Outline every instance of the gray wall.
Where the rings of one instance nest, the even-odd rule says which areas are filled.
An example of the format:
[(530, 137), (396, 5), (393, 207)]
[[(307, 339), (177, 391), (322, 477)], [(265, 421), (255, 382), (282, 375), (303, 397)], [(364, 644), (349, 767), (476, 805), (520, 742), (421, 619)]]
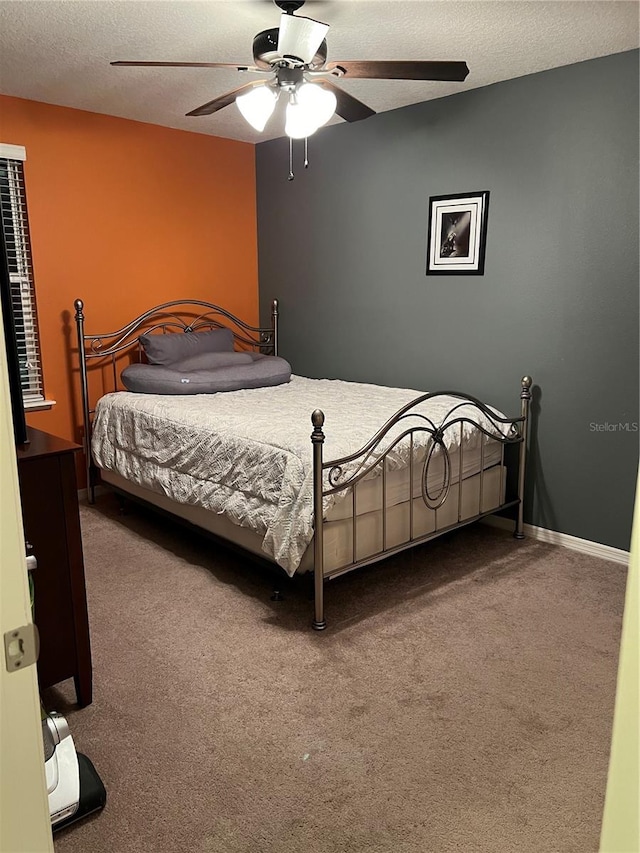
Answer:
[[(525, 521), (619, 548), (629, 548), (639, 433), (594, 427), (638, 422), (638, 51), (632, 51), (554, 70), (382, 114), (362, 122), (325, 127), (309, 141), (310, 168), (304, 172), (298, 156), (295, 181), (286, 182), (288, 149), (284, 138), (256, 146), (260, 288), (263, 317), (273, 296), (281, 302), (281, 353), (300, 375), (358, 380), (427, 390), (456, 389), (476, 395), (512, 414), (519, 413), (520, 376), (529, 372), (535, 382), (530, 477), (525, 504)], [(426, 232), (429, 195), (490, 190), (485, 276), (425, 276)]]

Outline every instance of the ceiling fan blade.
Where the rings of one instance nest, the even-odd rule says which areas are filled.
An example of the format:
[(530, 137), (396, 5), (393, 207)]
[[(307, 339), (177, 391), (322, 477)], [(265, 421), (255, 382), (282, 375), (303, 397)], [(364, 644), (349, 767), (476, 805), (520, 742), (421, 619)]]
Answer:
[(466, 62), (442, 61), (372, 61), (356, 60), (331, 62), (326, 66), (327, 70), (343, 69), (345, 78), (422, 80), (439, 81), (453, 81), (460, 82), (464, 81), (469, 72)]
[(142, 61), (114, 61), (109, 64), (115, 66), (159, 67), (178, 67), (201, 68), (227, 68), (239, 71), (257, 71), (261, 70), (253, 66), (225, 63), (199, 62)]
[(309, 18), (285, 13), (281, 17), (281, 21), (279, 26), (277, 51), (281, 57), (292, 56), (299, 58), (305, 64), (311, 63), (318, 49), (322, 43), (329, 29), (329, 25)]
[(186, 114), (188, 116), (200, 116), (209, 115), (233, 103), (239, 94), (257, 86), (264, 85), (264, 81), (253, 81), (228, 92), (210, 101), (191, 111)]
[(368, 118), (372, 115), (376, 114), (374, 110), (341, 88), (333, 84), (331, 81), (325, 79), (315, 81), (316, 84), (328, 89), (333, 92), (337, 100), (336, 113), (348, 122), (354, 122)]

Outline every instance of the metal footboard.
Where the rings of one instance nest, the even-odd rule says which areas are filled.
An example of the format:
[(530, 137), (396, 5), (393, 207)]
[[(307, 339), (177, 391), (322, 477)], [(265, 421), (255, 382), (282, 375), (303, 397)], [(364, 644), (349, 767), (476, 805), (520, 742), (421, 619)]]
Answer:
[[(312, 413), (314, 532), (314, 629), (320, 631), (326, 628), (324, 609), (324, 585), (326, 580), (430, 540), (444, 533), (510, 507), (517, 507), (514, 537), (523, 539), (523, 507), (527, 437), (532, 380), (527, 375), (521, 379), (521, 414), (514, 418), (503, 418), (478, 399), (455, 392), (438, 392), (423, 394), (397, 411), (363, 447), (351, 455), (328, 461), (323, 459), (325, 413), (318, 409)], [(409, 534), (405, 541), (387, 546), (387, 472), (389, 459), (403, 444), (409, 475)], [(343, 565), (326, 570), (324, 546), (325, 499), (346, 492), (351, 494), (352, 559)], [(358, 540), (357, 483), (374, 476), (381, 477), (381, 525), (382, 549), (358, 559)], [(480, 447), (478, 512), (469, 514), (463, 511), (465, 429), (469, 439), (475, 438)], [(498, 504), (485, 509), (484, 504), (486, 470), (484, 465), (485, 447), (489, 440), (500, 444)], [(423, 503), (434, 515), (434, 530), (417, 535), (414, 524), (414, 483), (417, 446), (423, 456), (420, 494)], [(519, 445), (517, 460), (517, 486), (513, 495), (504, 495), (505, 448), (509, 445)], [(459, 401), (452, 405), (437, 424), (419, 407), (443, 397), (451, 397)], [(457, 503), (457, 521), (438, 528), (437, 514), (451, 496)], [(431, 493), (427, 478), (437, 455), (443, 462), (442, 483), (435, 493)], [(454, 474), (449, 446), (456, 443), (450, 436), (458, 430), (458, 462), (456, 496), (452, 493)], [(469, 417), (468, 406), (477, 413), (477, 417)]]

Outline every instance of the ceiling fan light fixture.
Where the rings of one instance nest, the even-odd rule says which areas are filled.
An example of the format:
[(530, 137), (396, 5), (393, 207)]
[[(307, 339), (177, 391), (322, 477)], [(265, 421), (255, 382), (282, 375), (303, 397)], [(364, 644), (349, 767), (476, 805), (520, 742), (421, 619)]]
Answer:
[(294, 57), (300, 60), (305, 64), (311, 64), (329, 29), (329, 25), (305, 17), (283, 14), (280, 22), (277, 51), (281, 57)]
[(281, 92), (285, 95), (281, 106), (286, 107), (285, 132), (289, 139), (289, 180), (293, 180), (293, 139), (304, 139), (304, 166), (308, 167), (307, 138), (336, 115), (348, 122), (358, 122), (376, 114), (374, 110), (334, 83), (336, 78), (383, 80), (414, 80), (463, 82), (469, 73), (467, 63), (458, 61), (395, 60), (346, 60), (327, 62), (327, 36), (329, 25), (313, 19), (295, 14), (304, 4), (305, 0), (274, 0), (276, 6), (285, 13), (280, 16), (280, 25), (258, 32), (253, 40), (253, 65), (197, 61), (116, 61), (111, 65), (234, 69), (240, 72), (265, 72), (271, 75), (270, 80), (244, 84), (220, 95), (189, 112), (187, 116), (209, 116), (235, 102), (246, 121), (258, 132), (262, 132), (274, 111)]
[(337, 98), (333, 92), (319, 85), (311, 83), (304, 83), (298, 89), (296, 95), (298, 104), (304, 107), (309, 113), (313, 115), (317, 128), (327, 123), (334, 114), (337, 106)]
[(236, 103), (241, 113), (248, 123), (259, 132), (262, 132), (268, 120), (274, 111), (278, 94), (273, 88), (267, 85), (260, 85), (253, 88), (248, 92), (238, 96), (236, 99)]
[(314, 111), (294, 101), (290, 101), (286, 109), (285, 131), (286, 135), (293, 139), (302, 139), (311, 136), (319, 127)]

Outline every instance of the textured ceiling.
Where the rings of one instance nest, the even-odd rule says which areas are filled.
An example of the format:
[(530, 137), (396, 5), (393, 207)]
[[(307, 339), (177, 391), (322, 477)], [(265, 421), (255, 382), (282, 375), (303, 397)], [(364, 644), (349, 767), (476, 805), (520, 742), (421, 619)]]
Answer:
[[(0, 0), (0, 93), (250, 142), (284, 135), (280, 116), (276, 113), (261, 135), (247, 125), (234, 104), (208, 117), (185, 117), (184, 113), (248, 81), (236, 70), (167, 68), (118, 68), (108, 65), (111, 60), (215, 61), (250, 64), (252, 40), (257, 31), (278, 25), (280, 12), (270, 0), (33, 0)], [(464, 84), (405, 81), (344, 80), (338, 84), (379, 112), (559, 66), (638, 47), (638, 2), (616, 2), (612, 0), (507, 0), (310, 0), (300, 12), (332, 25), (327, 37), (329, 60), (378, 59), (465, 60), (471, 71)]]

